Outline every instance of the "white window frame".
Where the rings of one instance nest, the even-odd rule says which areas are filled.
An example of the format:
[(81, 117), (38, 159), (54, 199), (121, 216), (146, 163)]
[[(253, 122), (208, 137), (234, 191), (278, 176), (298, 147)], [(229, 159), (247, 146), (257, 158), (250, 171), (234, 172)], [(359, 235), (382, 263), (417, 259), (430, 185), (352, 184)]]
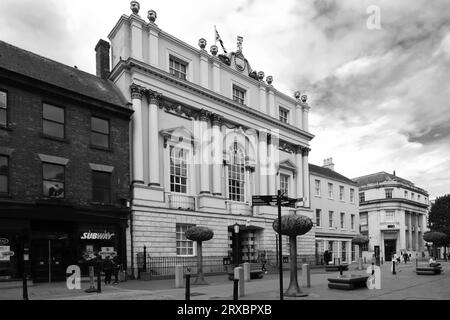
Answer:
[(286, 184), (287, 182), (287, 189), (286, 196), (290, 197), (291, 193), (291, 182), (292, 176), (289, 174), (283, 173), (285, 172), (280, 172), (280, 189), (283, 193), (283, 185), (282, 181), (284, 177), (285, 178), (287, 179)]
[(328, 211), (328, 224), (330, 229), (334, 229), (335, 228), (334, 223), (334, 211)]
[[(166, 61), (167, 63), (166, 70), (170, 75), (170, 58), (171, 56), (187, 64), (186, 76), (186, 80), (190, 82), (193, 82), (193, 74), (194, 68), (191, 67), (193, 62), (193, 60), (170, 49), (166, 49)], [(180, 80), (182, 80), (181, 77)]]
[[(168, 172), (169, 176), (169, 184), (168, 186), (171, 193), (176, 194), (185, 195), (189, 195), (190, 191), (189, 185), (190, 179), (189, 170), (190, 172), (189, 167), (190, 150), (182, 146), (171, 144), (172, 145), (168, 145), (169, 159), (169, 168)], [(173, 191), (172, 188), (172, 183), (171, 179), (172, 173), (171, 174), (172, 168), (172, 157), (171, 152), (172, 148), (182, 150), (185, 154), (186, 176), (186, 192), (181, 192)]]
[(343, 231), (344, 230), (346, 229), (345, 218), (346, 215), (345, 212), (341, 212), (340, 215), (340, 227)]
[(356, 223), (355, 225), (356, 220), (356, 216), (355, 214), (351, 214), (350, 223), (351, 230), (355, 230), (355, 229)]
[[(237, 85), (233, 85), (232, 88), (232, 100), (242, 105), (246, 105), (247, 92), (248, 91), (243, 88)], [(243, 97), (242, 97), (235, 95), (235, 91), (236, 91), (243, 94)], [(234, 99), (237, 98), (238, 100)], [(239, 101), (242, 100), (242, 102)]]
[[(394, 192), (393, 188), (387, 188), (383, 190), (385, 191), (385, 199), (392, 199), (393, 197), (393, 190)], [(390, 197), (387, 196), (390, 195)]]
[(395, 210), (386, 210), (385, 213), (385, 222), (395, 222)]
[(351, 188), (350, 189), (350, 203), (354, 204), (355, 202), (355, 189)]
[(333, 183), (328, 183), (328, 198), (332, 200), (334, 199), (334, 195), (333, 190), (334, 186)]
[[(227, 168), (226, 172), (228, 173), (226, 179), (227, 184), (226, 185), (227, 195), (228, 201), (245, 204), (247, 200), (246, 190), (248, 182), (246, 179), (246, 167), (245, 169), (246, 162), (245, 160), (246, 156), (245, 151), (237, 145), (237, 141), (235, 141), (232, 146), (232, 149), (228, 151), (229, 157), (229, 163), (227, 164)], [(243, 199), (239, 200), (232, 199), (230, 189), (230, 175), (232, 175), (233, 157), (234, 156), (231, 152), (235, 152), (235, 146), (236, 144), (239, 151), (239, 148), (242, 153), (244, 171), (243, 176), (243, 180), (239, 180), (244, 184), (241, 188), (242, 190), (241, 195), (242, 193), (242, 198)]]
[[(290, 122), (290, 110), (288, 108), (281, 106), (279, 106), (279, 119), (282, 123), (289, 124)], [(285, 117), (284, 118), (284, 114), (282, 118), (282, 113), (285, 113)]]
[[(164, 159), (168, 159), (166, 161), (167, 165), (164, 166), (165, 190), (167, 193), (171, 193), (182, 196), (192, 196), (194, 188), (193, 187), (194, 167), (192, 166), (193, 162), (193, 151), (192, 146), (190, 141), (179, 143), (181, 142), (176, 142), (172, 140), (168, 140), (166, 148), (164, 150)], [(187, 152), (187, 193), (179, 193), (171, 191), (171, 185), (170, 181), (171, 171), (170, 163), (171, 159), (170, 152), (171, 147), (177, 147), (182, 149)]]
[(321, 197), (321, 180), (315, 179), (315, 196), (320, 197)]
[[(318, 228), (322, 228), (322, 210), (320, 209), (316, 209), (315, 215), (316, 227)], [(319, 221), (319, 224), (317, 224), (317, 221)], [(317, 219), (318, 217), (319, 215), (319, 219)]]
[[(180, 223), (176, 223), (175, 230), (176, 235), (175, 240), (176, 241), (175, 246), (175, 253), (177, 257), (193, 257), (197, 255), (196, 248), (196, 244), (195, 246), (194, 241), (186, 239), (178, 240), (177, 235), (182, 233), (183, 237), (185, 237), (184, 232), (180, 232), (178, 231), (178, 227), (192, 227), (197, 226), (194, 224)], [(192, 246), (192, 254), (178, 254), (178, 248), (182, 249), (184, 247), (178, 247), (178, 241), (191, 244)]]
[(345, 187), (343, 186), (339, 186), (339, 197), (340, 201), (345, 201)]

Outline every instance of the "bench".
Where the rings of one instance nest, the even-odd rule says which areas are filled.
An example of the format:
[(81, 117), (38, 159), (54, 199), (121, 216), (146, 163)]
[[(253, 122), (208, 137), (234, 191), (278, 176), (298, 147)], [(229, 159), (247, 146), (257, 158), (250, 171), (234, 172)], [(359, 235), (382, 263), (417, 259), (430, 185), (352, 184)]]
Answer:
[[(263, 264), (261, 263), (250, 263), (250, 278), (253, 279), (262, 279), (264, 275), (265, 271), (264, 269), (263, 271)], [(232, 271), (228, 273), (229, 279), (230, 280), (234, 280), (234, 268)], [(243, 265), (238, 265), (241, 267), (243, 267)]]
[(341, 271), (340, 270), (340, 268), (341, 266), (343, 271), (348, 271), (348, 264), (342, 264), (340, 265), (328, 265), (325, 267), (327, 272)]
[(331, 289), (352, 290), (354, 289), (366, 287), (367, 280), (369, 276), (355, 275), (347, 275), (336, 278), (329, 278), (328, 281), (329, 281), (328, 286)]
[(417, 267), (416, 270), (416, 274), (419, 275), (436, 275), (441, 274), (442, 270), (442, 267), (440, 266), (437, 266), (433, 267)]

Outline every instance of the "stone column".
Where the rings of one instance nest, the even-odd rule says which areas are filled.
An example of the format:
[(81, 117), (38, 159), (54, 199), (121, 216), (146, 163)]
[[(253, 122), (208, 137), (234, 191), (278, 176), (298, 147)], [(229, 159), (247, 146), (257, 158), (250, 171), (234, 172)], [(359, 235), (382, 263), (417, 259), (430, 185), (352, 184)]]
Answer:
[(206, 51), (202, 50), (205, 52), (200, 54), (200, 85), (208, 89), (209, 87), (209, 78), (208, 61), (208, 57)]
[(143, 165), (143, 141), (142, 118), (142, 88), (134, 84), (130, 85), (132, 104), (134, 112), (132, 116), (132, 179), (132, 183), (137, 183), (144, 184)]
[(303, 125), (303, 130), (307, 132), (309, 132), (309, 112), (310, 108), (308, 104), (307, 103), (307, 96), (302, 96), (302, 102)]
[(159, 128), (158, 109), (161, 97), (161, 94), (149, 90), (148, 93), (149, 111), (148, 120), (149, 130), (148, 136), (149, 146), (149, 173), (150, 177), (149, 186), (161, 186), (160, 175), (160, 170), (159, 133)]
[(419, 214), (416, 213), (415, 216), (415, 241), (416, 251), (420, 251), (419, 242), (419, 234), (418, 230), (419, 226)]
[[(303, 165), (302, 152), (302, 148), (301, 146), (297, 146), (296, 150), (295, 159), (295, 163), (297, 168), (296, 175), (296, 196), (294, 196), (298, 199), (304, 197), (303, 192)], [(299, 207), (303, 206), (304, 201), (296, 203), (296, 206)]]
[(209, 166), (211, 158), (210, 147), (210, 136), (208, 128), (208, 122), (210, 117), (210, 113), (205, 110), (201, 110), (199, 119), (200, 121), (200, 130), (201, 158), (201, 171), (200, 173), (201, 177), (200, 194), (211, 194), (210, 185), (210, 166)]
[(271, 116), (276, 118), (277, 116), (278, 111), (276, 110), (275, 101), (275, 96), (272, 85), (268, 92), (269, 96), (268, 114)]
[(310, 207), (310, 197), (309, 168), (309, 153), (310, 149), (308, 148), (304, 148), (302, 152), (303, 164), (303, 182), (304, 206), (308, 208)]
[(278, 191), (276, 181), (276, 173), (279, 153), (278, 155), (278, 137), (272, 134), (270, 140), (269, 149), (269, 153), (268, 157), (270, 165), (269, 169), (270, 169), (268, 177), (268, 191), (269, 195), (277, 195)]
[(212, 144), (214, 156), (213, 167), (213, 195), (222, 196), (222, 177), (223, 155), (223, 140), (221, 132), (222, 119), (219, 115), (215, 114), (212, 117), (213, 144)]
[(412, 216), (411, 212), (407, 212), (408, 230), (408, 239), (409, 245), (408, 250), (411, 251), (413, 250), (412, 230)]
[(213, 91), (217, 93), (220, 93), (221, 82), (220, 79), (220, 65), (217, 58), (215, 56), (213, 63), (213, 72), (212, 77), (213, 75)]
[(259, 89), (260, 97), (259, 96), (260, 104), (259, 102), (260, 107), (260, 111), (265, 114), (267, 114), (267, 95), (265, 86), (261, 85), (260, 85)]
[(263, 131), (259, 131), (259, 166), (260, 170), (259, 181), (259, 190), (260, 195), (266, 195), (268, 194), (267, 183), (268, 174), (267, 157), (267, 133)]

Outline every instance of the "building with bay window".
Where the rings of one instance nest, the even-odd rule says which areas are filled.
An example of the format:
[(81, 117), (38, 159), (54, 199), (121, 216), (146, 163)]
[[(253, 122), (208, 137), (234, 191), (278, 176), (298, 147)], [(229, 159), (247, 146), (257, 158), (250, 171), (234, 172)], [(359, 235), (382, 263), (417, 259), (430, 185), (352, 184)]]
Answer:
[[(51, 282), (66, 279), (66, 268), (70, 265), (80, 265), (83, 275), (88, 275), (88, 256), (100, 257), (106, 251), (116, 256), (120, 264), (126, 266), (126, 231), (130, 209), (127, 205), (130, 197), (129, 190), (129, 124), (132, 111), (125, 98), (110, 81), (106, 79), (105, 69), (98, 65), (98, 75), (93, 75), (48, 59), (0, 41), (0, 286), (12, 286), (25, 272), (35, 281)], [(109, 44), (101, 41), (96, 48), (98, 61), (101, 55), (108, 57)]]
[(332, 255), (332, 264), (337, 259), (344, 263), (350, 263), (357, 260), (359, 247), (351, 243), (352, 239), (359, 234), (359, 214), (357, 198), (358, 190), (357, 184), (352, 180), (335, 171), (332, 159), (326, 159), (323, 166), (310, 165), (311, 203), (311, 209), (313, 210), (315, 226), (315, 250), (317, 264), (324, 264), (324, 253), (327, 249)]
[[(313, 137), (309, 130), (307, 97), (298, 93), (287, 95), (277, 90), (273, 84), (273, 77), (254, 71), (244, 55), (243, 40), (239, 36), (236, 52), (218, 54), (218, 47), (213, 45), (206, 51), (207, 40), (201, 38), (196, 48), (163, 31), (156, 23), (156, 13), (150, 9), (147, 22), (139, 14), (139, 5), (134, 1), (132, 6), (133, 14), (121, 16), (109, 36), (112, 49), (112, 69), (110, 77), (132, 104), (134, 112), (132, 120), (132, 214), (128, 238), (129, 267), (137, 272), (144, 246), (151, 260), (158, 258), (191, 257), (196, 255), (194, 244), (185, 238), (184, 233), (190, 226), (207, 226), (214, 231), (214, 238), (204, 244), (204, 257), (216, 258), (222, 266), (222, 258), (232, 256), (233, 250), (238, 250), (239, 261), (256, 261), (263, 255), (276, 258), (276, 235), (271, 226), (278, 213), (275, 207), (252, 207), (252, 195), (275, 195), (280, 188), (290, 197), (300, 199), (294, 208), (283, 208), (283, 214), (294, 212), (312, 217), (309, 193), (309, 169), (308, 164), (309, 144)], [(299, 261), (314, 261), (314, 230), (299, 239)], [(233, 236), (233, 228), (236, 224), (240, 226), (239, 236)], [(151, 272), (157, 276), (160, 272), (150, 265)]]
[(375, 251), (380, 251), (380, 257), (386, 261), (391, 259), (393, 253), (410, 252), (414, 258), (417, 254), (420, 258), (427, 253), (426, 244), (423, 239), (423, 234), (428, 231), (427, 220), (430, 203), (427, 191), (418, 187), (412, 182), (399, 177), (395, 174), (380, 172), (353, 179), (358, 183), (359, 191), (360, 225), (361, 233), (369, 236), (369, 242), (365, 256), (370, 259)]

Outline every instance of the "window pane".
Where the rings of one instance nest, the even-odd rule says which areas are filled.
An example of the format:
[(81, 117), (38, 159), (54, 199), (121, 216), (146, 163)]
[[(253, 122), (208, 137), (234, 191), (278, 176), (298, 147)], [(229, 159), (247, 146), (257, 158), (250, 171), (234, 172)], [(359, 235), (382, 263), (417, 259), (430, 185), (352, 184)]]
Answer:
[(5, 175), (9, 174), (8, 173), (8, 157), (4, 156), (0, 156), (0, 174)]
[(95, 202), (104, 203), (110, 203), (110, 190), (108, 189), (97, 188), (93, 188), (93, 199), (91, 199)]
[(56, 121), (54, 122), (64, 123), (64, 109), (59, 107), (52, 106), (44, 103), (43, 108), (43, 118), (49, 120)]
[(0, 175), (0, 193), (7, 193), (8, 191), (8, 177), (4, 175)]
[(0, 109), (0, 125), (6, 125), (7, 123), (7, 113), (6, 109)]
[(99, 146), (107, 148), (109, 148), (109, 136), (104, 134), (93, 132), (91, 132), (91, 141), (92, 145)]
[(109, 173), (94, 171), (93, 172), (93, 183), (94, 187), (97, 187), (110, 188), (111, 182), (111, 174)]
[(102, 119), (100, 119), (95, 117), (91, 117), (91, 125), (92, 131), (93, 131), (105, 134), (109, 134), (109, 121)]
[(53, 122), (47, 121), (48, 120), (43, 120), (43, 133), (46, 135), (60, 138), (64, 138), (64, 125)]
[(0, 92), (0, 108), (5, 109), (6, 109), (7, 105), (7, 96), (5, 92)]
[(43, 166), (43, 176), (44, 180), (52, 180), (62, 182), (64, 182), (64, 166), (51, 164), (44, 163)]
[(50, 181), (43, 181), (43, 195), (47, 197), (60, 198), (64, 198), (64, 183), (60, 182)]

